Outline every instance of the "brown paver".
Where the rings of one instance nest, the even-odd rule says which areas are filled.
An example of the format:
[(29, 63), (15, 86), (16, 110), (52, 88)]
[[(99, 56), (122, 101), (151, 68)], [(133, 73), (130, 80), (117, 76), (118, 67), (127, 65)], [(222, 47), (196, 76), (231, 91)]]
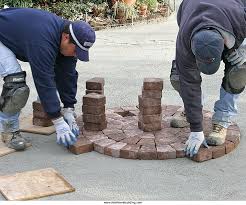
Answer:
[(115, 143), (116, 143), (116, 141), (109, 139), (104, 139), (96, 141), (94, 143), (94, 150), (100, 153), (104, 154), (105, 147), (109, 146)]
[(117, 142), (124, 140), (126, 137), (127, 139), (127, 135), (124, 133), (121, 133), (117, 134), (110, 134), (106, 136), (111, 139), (116, 141)]
[(212, 152), (212, 158), (215, 159), (221, 157), (225, 155), (225, 144), (221, 145), (215, 146), (210, 146), (209, 150), (210, 148)]
[(207, 148), (200, 148), (197, 154), (198, 155), (195, 155), (192, 159), (193, 161), (200, 162), (206, 161), (212, 159), (212, 150)]
[(93, 142), (98, 141), (104, 139), (108, 139), (108, 137), (102, 134), (98, 134), (100, 135), (96, 135), (86, 136), (86, 138), (91, 142)]
[(169, 145), (158, 145), (156, 146), (157, 152), (157, 156), (159, 160), (174, 159), (176, 158), (176, 150)]
[(85, 92), (86, 94), (95, 93), (99, 94), (104, 95), (104, 90), (86, 90)]
[(50, 119), (46, 119), (36, 118), (35, 117), (31, 120), (33, 121), (33, 125), (44, 127), (48, 127), (53, 125), (52, 121)]
[(185, 150), (184, 152), (185, 147), (186, 147), (184, 143), (176, 142), (178, 143), (174, 143), (170, 145), (176, 150), (176, 156), (177, 158), (181, 158), (185, 157)]
[(138, 153), (138, 158), (144, 160), (152, 160), (157, 159), (157, 151), (155, 146), (150, 146), (142, 145)]
[(140, 121), (138, 121), (138, 125), (139, 129), (144, 130), (142, 131), (149, 132), (154, 131), (161, 130), (162, 126), (161, 128), (161, 121), (147, 124)]
[(124, 132), (120, 129), (112, 129), (106, 128), (108, 129), (104, 129), (103, 132), (105, 135), (121, 134)]
[(50, 118), (46, 112), (38, 111), (37, 110), (33, 110), (33, 116), (34, 118), (38, 118), (48, 120), (50, 120)]
[(142, 107), (147, 108), (145, 107), (160, 106), (161, 104), (161, 99), (147, 98), (142, 98), (142, 97), (140, 94), (138, 97), (139, 102), (139, 106)]
[(93, 143), (85, 137), (83, 137), (81, 136), (74, 145), (70, 146), (69, 149), (71, 152), (78, 155), (78, 154), (82, 154), (84, 153), (93, 151)]
[(147, 146), (148, 145), (155, 146), (155, 140), (154, 139), (142, 138), (142, 140), (141, 138), (137, 144), (140, 145), (146, 145)]
[(91, 79), (90, 79), (86, 81), (86, 89), (91, 90), (103, 90), (104, 86), (105, 83), (104, 78), (96, 77)]
[(88, 122), (84, 123), (84, 127), (86, 130), (95, 131), (99, 131), (103, 130), (107, 128), (107, 121), (105, 121), (99, 124), (95, 123), (90, 123)]
[(107, 147), (105, 147), (105, 154), (113, 157), (118, 157), (116, 158), (120, 157), (120, 150), (128, 144), (122, 142), (118, 142), (116, 143), (111, 145)]
[(104, 104), (103, 106), (94, 106), (82, 105), (82, 110), (83, 114), (92, 114), (97, 115), (104, 114), (105, 112), (105, 108)]
[(139, 109), (141, 114), (145, 115), (149, 115), (154, 114), (152, 115), (156, 114), (160, 114), (162, 113), (162, 109), (161, 105), (157, 106), (153, 106), (145, 107), (140, 107)]
[(44, 111), (43, 107), (41, 103), (37, 101), (33, 101), (32, 105), (33, 109), (34, 110), (44, 112)]
[(104, 123), (106, 120), (106, 115), (104, 114), (97, 115), (91, 114), (83, 114), (83, 121), (87, 123), (87, 122), (89, 123), (93, 123), (97, 124)]
[(143, 89), (146, 90), (162, 90), (163, 88), (163, 79), (159, 78), (144, 78), (143, 85)]
[(121, 158), (132, 159), (137, 159), (138, 157), (138, 152), (140, 148), (140, 146), (138, 145), (129, 145), (129, 144), (125, 146), (120, 150), (120, 156)]
[(130, 145), (135, 144), (139, 143), (137, 142), (142, 138), (140, 136), (136, 135), (137, 136), (129, 137), (128, 137), (122, 140), (122, 142), (126, 143)]
[(83, 98), (83, 105), (96, 106), (102, 106), (106, 104), (106, 97), (103, 95), (98, 94), (94, 93), (89, 93), (91, 94), (84, 95)]
[(140, 111), (139, 116), (139, 121), (143, 123), (144, 124), (150, 124), (159, 123), (157, 122), (161, 123), (162, 117), (162, 115), (161, 114), (151, 115), (143, 115)]
[(142, 97), (145, 98), (155, 98), (159, 99), (162, 98), (162, 91), (156, 90), (146, 90), (142, 89)]
[(227, 154), (231, 152), (235, 149), (235, 146), (233, 142), (229, 141), (226, 140), (225, 143), (225, 153)]

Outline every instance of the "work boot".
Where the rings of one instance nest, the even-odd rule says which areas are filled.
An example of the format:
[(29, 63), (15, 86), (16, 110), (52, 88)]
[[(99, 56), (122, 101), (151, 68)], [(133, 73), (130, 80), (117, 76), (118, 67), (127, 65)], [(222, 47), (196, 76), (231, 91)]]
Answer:
[(176, 128), (181, 128), (188, 127), (190, 125), (187, 120), (186, 118), (186, 114), (185, 111), (181, 111), (183, 112), (179, 112), (174, 114), (172, 120), (171, 118), (170, 126)]
[(206, 139), (207, 143), (207, 144), (212, 145), (222, 145), (225, 141), (226, 136), (227, 132), (227, 129), (222, 126), (218, 124), (213, 124), (213, 130)]
[(15, 151), (20, 151), (25, 150), (25, 148), (31, 145), (31, 143), (30, 139), (26, 138), (25, 138), (21, 135), (20, 131), (15, 131), (17, 132), (11, 132), (1, 133), (2, 139), (2, 140), (8, 147), (17, 150)]

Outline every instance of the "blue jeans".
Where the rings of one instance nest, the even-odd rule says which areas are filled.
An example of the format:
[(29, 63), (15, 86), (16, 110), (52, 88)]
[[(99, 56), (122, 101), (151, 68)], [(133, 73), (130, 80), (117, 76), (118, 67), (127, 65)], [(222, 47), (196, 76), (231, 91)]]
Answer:
[(232, 117), (236, 116), (237, 114), (238, 109), (237, 108), (237, 102), (240, 94), (233, 94), (226, 92), (221, 86), (220, 91), (220, 98), (219, 100), (215, 102), (214, 109), (214, 114), (212, 118), (213, 125), (214, 124), (218, 124), (226, 128), (228, 128), (232, 122)]
[[(2, 78), (10, 74), (18, 72), (22, 72), (21, 67), (16, 58), (15, 54), (3, 44), (0, 41), (0, 75)], [(6, 113), (0, 112), (0, 132), (14, 132), (18, 130), (19, 130), (19, 117), (20, 113), (13, 114), (11, 115)]]

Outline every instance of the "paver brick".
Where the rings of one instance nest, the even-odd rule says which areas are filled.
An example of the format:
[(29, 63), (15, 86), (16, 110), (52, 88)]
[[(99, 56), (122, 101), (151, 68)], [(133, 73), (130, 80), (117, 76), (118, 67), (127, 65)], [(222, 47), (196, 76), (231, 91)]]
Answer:
[(106, 121), (106, 115), (104, 114), (99, 115), (89, 114), (83, 114), (83, 121), (89, 123), (93, 123), (98, 124), (102, 123)]
[(84, 153), (93, 151), (93, 143), (86, 138), (84, 137), (80, 137), (75, 144), (69, 147), (69, 149), (72, 153), (77, 154), (82, 154)]
[(130, 137), (128, 137), (122, 140), (122, 142), (132, 145), (133, 144), (137, 144), (138, 142), (141, 138), (141, 136), (140, 138), (137, 134), (136, 136)]
[(102, 106), (106, 104), (106, 97), (103, 95), (98, 94), (94, 93), (89, 93), (91, 94), (84, 95), (83, 98), (83, 105), (96, 106)]
[(121, 134), (124, 132), (122, 130), (118, 129), (112, 129), (106, 128), (108, 129), (104, 129), (103, 132), (106, 136), (111, 135), (117, 134)]
[(125, 146), (120, 150), (120, 156), (121, 158), (130, 159), (137, 159), (138, 157), (138, 152), (140, 148), (140, 146), (138, 145), (129, 145), (129, 144)]
[(86, 136), (87, 139), (91, 142), (100, 141), (98, 140), (108, 139), (108, 137), (102, 134), (100, 134), (98, 135)]
[(105, 114), (105, 105), (101, 106), (94, 106), (82, 105), (82, 110), (83, 114), (92, 114), (96, 115)]
[(113, 157), (118, 157), (116, 158), (120, 157), (120, 150), (128, 144), (122, 142), (118, 142), (116, 143), (111, 145), (107, 147), (105, 147), (105, 151), (104, 152), (105, 154)]
[(185, 145), (185, 144), (177, 142), (178, 143), (174, 143), (170, 145), (176, 150), (176, 156), (177, 158), (181, 158), (185, 157), (185, 151), (184, 151), (186, 146)]
[(156, 146), (157, 152), (157, 157), (159, 160), (174, 159), (176, 158), (176, 150), (169, 145), (158, 145)]
[(42, 106), (41, 102), (39, 102), (36, 100), (35, 102), (34, 100), (32, 104), (33, 110), (38, 111), (44, 112), (43, 106)]
[(53, 124), (51, 120), (49, 119), (34, 118), (32, 118), (33, 125), (37, 126), (46, 127), (53, 126)]
[(145, 124), (152, 124), (156, 122), (159, 123), (157, 122), (161, 123), (162, 117), (162, 115), (161, 114), (151, 115), (142, 115), (141, 111), (139, 114), (139, 121)]
[(104, 86), (105, 83), (104, 78), (96, 77), (91, 79), (90, 79), (86, 81), (86, 89), (91, 90), (103, 90)]
[(107, 128), (107, 121), (105, 121), (99, 124), (93, 123), (84, 122), (86, 123), (84, 123), (84, 127), (86, 130), (95, 131), (99, 131), (103, 130)]
[(121, 134), (111, 134), (106, 136), (111, 139), (116, 141), (117, 142), (121, 141), (126, 138), (128, 137), (123, 133), (119, 133)]
[(139, 139), (141, 140), (136, 144), (141, 145), (146, 145), (147, 147), (147, 145), (151, 146), (155, 146), (155, 140), (153, 139), (147, 139), (141, 138), (143, 139)]
[(162, 109), (161, 105), (157, 106), (153, 106), (145, 107), (140, 107), (139, 109), (141, 114), (146, 115), (151, 115), (160, 114), (162, 113)]
[(144, 78), (143, 85), (143, 89), (146, 90), (162, 90), (163, 88), (163, 79), (159, 78)]
[(161, 105), (161, 99), (147, 98), (142, 98), (142, 97), (140, 94), (138, 97), (139, 103), (139, 107), (144, 107), (144, 108), (148, 107), (159, 106)]
[(88, 88), (85, 92), (86, 94), (95, 93), (99, 94), (104, 95), (104, 90), (88, 90)]
[(235, 146), (233, 142), (229, 141), (226, 140), (225, 143), (225, 153), (227, 154), (234, 150), (235, 148)]
[(128, 137), (132, 137), (138, 135), (140, 135), (144, 133), (142, 130), (138, 129), (132, 129), (130, 130), (124, 130), (124, 132), (127, 136)]
[(142, 89), (142, 97), (145, 98), (152, 98), (157, 99), (155, 98), (160, 99), (162, 98), (162, 91), (156, 90), (146, 90)]
[(94, 150), (100, 153), (104, 154), (105, 147), (109, 146), (115, 143), (116, 143), (116, 141), (109, 139), (104, 139), (96, 141), (94, 143)]
[(197, 154), (193, 157), (192, 158), (193, 161), (200, 162), (206, 161), (212, 159), (212, 150), (211, 150), (207, 148), (200, 148)]
[(162, 129), (161, 124), (161, 122), (150, 123), (148, 124), (143, 123), (140, 121), (138, 121), (138, 125), (139, 129), (140, 129), (146, 132), (157, 131)]
[(227, 133), (226, 140), (233, 142), (235, 147), (236, 148), (240, 142), (240, 132), (235, 130), (227, 130)]
[(215, 159), (221, 157), (225, 155), (225, 144), (221, 144), (223, 145), (214, 146), (210, 146), (209, 150), (210, 148), (212, 152), (212, 158)]
[(144, 160), (152, 160), (157, 159), (157, 152), (156, 147), (152, 146), (148, 146), (142, 145), (138, 152), (138, 158)]
[(34, 118), (38, 118), (42, 119), (49, 120), (50, 118), (46, 112), (39, 111), (37, 110), (33, 110), (33, 116)]

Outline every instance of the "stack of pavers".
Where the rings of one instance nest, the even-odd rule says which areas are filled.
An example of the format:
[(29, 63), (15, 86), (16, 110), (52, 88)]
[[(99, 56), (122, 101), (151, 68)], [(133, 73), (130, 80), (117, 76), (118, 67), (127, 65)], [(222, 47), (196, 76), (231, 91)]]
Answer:
[(91, 79), (90, 79), (86, 81), (86, 94), (92, 93), (96, 93), (104, 95), (104, 85), (105, 83), (104, 78), (96, 77)]
[(163, 79), (157, 78), (144, 78), (144, 80), (142, 90), (142, 95), (138, 95), (139, 105), (139, 111), (140, 109), (139, 116), (138, 127), (142, 130), (147, 132), (161, 130), (162, 112), (161, 102), (163, 86)]
[(33, 125), (44, 127), (48, 127), (53, 125), (53, 124), (51, 120), (47, 114), (44, 110), (40, 101), (36, 100), (37, 101), (34, 101), (32, 105), (33, 105), (33, 120), (32, 118)]
[(87, 94), (83, 97), (83, 102), (82, 109), (83, 115), (84, 129), (92, 131), (100, 131), (107, 128), (107, 124), (105, 112), (106, 97), (102, 94), (96, 93), (96, 91), (101, 91), (99, 92), (103, 93), (104, 82), (104, 78), (93, 78), (89, 80), (86, 83)]

